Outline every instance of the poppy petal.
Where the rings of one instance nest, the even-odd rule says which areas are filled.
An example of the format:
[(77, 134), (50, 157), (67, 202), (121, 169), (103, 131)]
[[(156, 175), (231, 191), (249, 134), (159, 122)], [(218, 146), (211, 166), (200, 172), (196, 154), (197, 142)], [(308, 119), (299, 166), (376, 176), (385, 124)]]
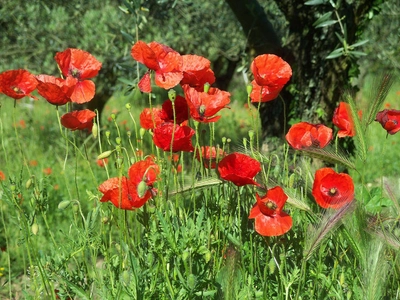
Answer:
[(78, 104), (82, 104), (88, 102), (93, 99), (93, 98), (95, 94), (95, 85), (93, 81), (89, 80), (85, 80), (83, 81), (78, 81), (71, 95), (71, 101)]
[(141, 79), (138, 84), (139, 90), (144, 93), (152, 93), (151, 80), (149, 72), (146, 72), (146, 73)]
[(152, 70), (157, 70), (159, 69), (159, 65), (156, 56), (155, 52), (144, 42), (139, 40), (139, 41), (134, 44), (131, 50), (131, 56), (137, 61), (143, 64), (148, 68)]

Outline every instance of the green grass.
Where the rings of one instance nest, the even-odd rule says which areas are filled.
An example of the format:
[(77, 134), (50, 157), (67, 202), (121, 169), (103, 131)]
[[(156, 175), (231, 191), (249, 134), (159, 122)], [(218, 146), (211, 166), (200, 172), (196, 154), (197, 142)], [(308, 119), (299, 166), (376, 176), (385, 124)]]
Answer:
[[(342, 211), (326, 211), (319, 208), (311, 197), (312, 178), (317, 167), (308, 159), (288, 151), (287, 146), (281, 146), (273, 153), (253, 154), (263, 162), (263, 175), (256, 179), (270, 187), (279, 184), (290, 197), (284, 209), (293, 217), (293, 228), (281, 237), (264, 238), (254, 231), (254, 221), (247, 218), (255, 200), (254, 191), (263, 192), (251, 186), (237, 187), (227, 182), (220, 184), (214, 171), (205, 170), (186, 152), (180, 159), (184, 172), (176, 174), (171, 171), (170, 154), (155, 150), (148, 131), (140, 142), (134, 134), (138, 130), (124, 105), (130, 102), (132, 116), (138, 127), (140, 110), (147, 105), (147, 96), (135, 95), (129, 98), (118, 94), (108, 103), (101, 121), (100, 138), (80, 132), (70, 132), (59, 128), (56, 109), (42, 100), (33, 103), (33, 109), (27, 107), (30, 101), (23, 100), (14, 107), (14, 101), (0, 95), (0, 170), (6, 174), (6, 180), (0, 182), (1, 231), (0, 236), (1, 255), (0, 298), (54, 299), (57, 293), (60, 298), (91, 299), (398, 299), (400, 266), (398, 253), (400, 242), (398, 214), (397, 193), (392, 200), (381, 180), (387, 176), (391, 191), (398, 193), (395, 184), (399, 180), (395, 167), (400, 155), (396, 148), (398, 135), (388, 137), (379, 124), (372, 124), (368, 138), (367, 164), (359, 165), (354, 173), (357, 201)], [(126, 173), (137, 150), (142, 150), (144, 155), (155, 154), (162, 169), (156, 197), (139, 210), (122, 211), (107, 203), (99, 203), (101, 193), (96, 189), (105, 179)], [(209, 144), (211, 131), (215, 133), (215, 143), (233, 150), (244, 149), (243, 138), (249, 139), (248, 130), (259, 131), (257, 115), (253, 118), (239, 99), (232, 102), (231, 109), (223, 112), (222, 117), (214, 126), (202, 125), (201, 144)], [(103, 151), (116, 149), (117, 137), (121, 138), (123, 165), (117, 168), (115, 152), (111, 155), (106, 169), (96, 165), (97, 156)], [(394, 87), (387, 100), (395, 107), (398, 98)], [(22, 119), (27, 127), (12, 127)], [(229, 146), (222, 143), (223, 137), (231, 139)], [(52, 172), (48, 175), (42, 171), (50, 167)], [(155, 106), (164, 99), (154, 99)], [(197, 188), (190, 188), (191, 184), (203, 185)]]

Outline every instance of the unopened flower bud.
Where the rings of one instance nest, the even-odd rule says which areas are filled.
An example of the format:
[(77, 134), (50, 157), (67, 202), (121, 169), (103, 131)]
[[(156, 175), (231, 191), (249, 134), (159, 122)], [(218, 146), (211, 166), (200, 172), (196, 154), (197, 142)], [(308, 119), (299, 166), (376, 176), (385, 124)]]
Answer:
[(33, 225), (32, 223), (31, 230), (34, 235), (38, 235), (37, 234), (39, 230), (39, 227), (37, 223), (34, 223)]
[(130, 281), (130, 277), (131, 277), (129, 272), (126, 270), (124, 270), (121, 275), (122, 282), (127, 286), (129, 285)]
[(92, 134), (94, 138), (97, 138), (98, 134), (98, 127), (97, 123), (93, 123), (92, 130)]
[(204, 92), (207, 93), (208, 93), (210, 86), (210, 85), (208, 82), (204, 84)]
[(70, 205), (71, 201), (69, 200), (65, 200), (61, 201), (58, 205), (58, 209), (62, 210), (66, 208)]
[(121, 144), (121, 139), (122, 138), (118, 137), (116, 139), (116, 144), (119, 145)]
[(128, 111), (130, 111), (131, 107), (131, 104), (129, 103), (128, 102), (125, 106)]
[(168, 92), (168, 97), (171, 102), (174, 102), (176, 98), (176, 91), (172, 89), (171, 88)]
[(79, 210), (79, 204), (75, 202), (74, 203), (72, 207), (74, 212), (78, 212)]
[(139, 129), (140, 138), (143, 139), (144, 135), (146, 131), (146, 129), (142, 128)]
[(113, 150), (110, 150), (106, 151), (102, 153), (100, 155), (99, 154), (97, 158), (98, 160), (107, 158), (112, 154)]
[(106, 131), (105, 134), (107, 138), (109, 138), (111, 133), (110, 131)]
[(252, 141), (254, 137), (254, 132), (255, 131), (251, 130), (248, 132), (249, 138), (250, 136), (250, 141)]
[(222, 137), (222, 144), (225, 145), (226, 144), (227, 138), (226, 137)]
[(31, 186), (33, 182), (34, 176), (31, 176), (27, 181), (25, 185), (26, 189), (29, 189)]
[(248, 84), (247, 84), (246, 88), (248, 96), (250, 96), (251, 93), (253, 89), (253, 85), (250, 83)]
[(113, 113), (112, 112), (111, 117), (114, 121), (116, 119), (116, 115)]
[(145, 181), (142, 180), (138, 185), (137, 187), (137, 191), (139, 198), (143, 198), (146, 193), (148, 189), (148, 187)]

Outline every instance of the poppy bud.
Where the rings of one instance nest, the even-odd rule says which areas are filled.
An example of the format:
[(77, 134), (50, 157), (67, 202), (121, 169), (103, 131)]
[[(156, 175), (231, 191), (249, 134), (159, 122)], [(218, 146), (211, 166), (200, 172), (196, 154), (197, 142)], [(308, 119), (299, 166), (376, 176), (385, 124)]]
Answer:
[(222, 144), (225, 145), (226, 144), (227, 138), (226, 137), (222, 137)]
[(105, 216), (106, 217), (103, 217), (101, 221), (102, 221), (103, 224), (107, 224), (109, 222), (109, 218)]
[(187, 261), (188, 257), (189, 259), (190, 254), (188, 250), (185, 250), (182, 254), (182, 261), (185, 261), (183, 262)]
[(31, 229), (32, 233), (35, 235), (37, 235), (39, 228), (39, 227), (37, 223), (33, 223), (35, 224), (32, 224)]
[(253, 89), (253, 85), (250, 83), (248, 84), (247, 84), (246, 88), (248, 96), (250, 96), (251, 93)]
[(342, 271), (340, 275), (340, 280), (339, 281), (341, 286), (343, 286), (345, 282), (345, 275), (343, 271)]
[(108, 138), (109, 138), (111, 133), (109, 132), (111, 131), (106, 131), (105, 134), (108, 140)]
[(121, 139), (122, 138), (118, 137), (116, 139), (116, 144), (119, 145), (121, 144)]
[(232, 142), (231, 141), (230, 137), (229, 139), (228, 137), (226, 141), (228, 142), (226, 143), (228, 143)]
[(31, 186), (32, 185), (34, 176), (31, 176), (27, 181), (25, 185), (26, 189), (29, 189)]
[(207, 93), (208, 93), (210, 86), (210, 85), (208, 82), (204, 84), (204, 92)]
[(254, 136), (254, 132), (255, 131), (251, 130), (248, 132), (249, 138), (250, 136), (250, 141), (253, 141)]
[(140, 128), (139, 131), (139, 133), (142, 140), (146, 131), (146, 129), (142, 128)]
[(93, 138), (97, 138), (98, 134), (98, 127), (97, 123), (93, 123), (92, 130), (92, 135), (95, 137)]
[(189, 288), (189, 289), (193, 290), (195, 288), (197, 279), (195, 275), (193, 274), (189, 274), (189, 275), (187, 279), (187, 284)]
[(117, 158), (116, 162), (116, 166), (118, 169), (122, 167), (123, 161), (123, 159), (121, 158)]
[(111, 115), (112, 120), (115, 120), (116, 118), (116, 116), (113, 112)]
[(168, 91), (168, 96), (169, 100), (173, 103), (175, 101), (176, 97), (176, 91), (172, 89)]
[(146, 193), (148, 189), (146, 182), (142, 180), (138, 185), (137, 187), (137, 191), (139, 198), (143, 198)]
[(121, 275), (122, 282), (127, 286), (129, 285), (130, 281), (130, 277), (131, 277), (129, 272), (126, 270), (124, 270)]
[(72, 206), (74, 213), (75, 211), (75, 213), (79, 211), (79, 204), (75, 202), (74, 201), (73, 208)]
[(268, 264), (269, 270), (269, 274), (273, 274), (276, 268), (276, 266), (274, 258), (271, 258)]
[(62, 210), (66, 208), (70, 205), (71, 201), (69, 200), (65, 200), (61, 201), (58, 205), (58, 209)]
[(97, 159), (99, 160), (107, 158), (112, 154), (113, 150), (110, 150), (106, 151), (102, 153), (99, 155), (98, 155)]
[(129, 103), (128, 102), (125, 106), (128, 111), (130, 111), (131, 107), (131, 104)]

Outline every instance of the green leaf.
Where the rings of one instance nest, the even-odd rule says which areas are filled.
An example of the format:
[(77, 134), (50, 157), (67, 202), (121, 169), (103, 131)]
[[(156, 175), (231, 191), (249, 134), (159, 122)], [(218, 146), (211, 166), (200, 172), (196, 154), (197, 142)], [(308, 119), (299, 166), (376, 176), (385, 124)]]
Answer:
[(311, 0), (306, 2), (303, 4), (312, 6), (324, 4), (328, 1), (324, 0)]
[(367, 39), (365, 40), (363, 40), (354, 44), (350, 45), (349, 47), (355, 48), (365, 44), (369, 42), (369, 40)]
[(349, 51), (349, 55), (356, 57), (366, 56), (367, 54), (367, 53), (359, 51)]
[(322, 23), (321, 23), (314, 27), (319, 28), (326, 27), (334, 24), (338, 22), (337, 20), (329, 20), (327, 21), (326, 21)]
[(332, 12), (327, 12), (329, 13), (326, 13), (316, 20), (313, 24), (313, 26), (318, 27), (318, 25), (327, 21), (331, 21)]
[(129, 42), (133, 44), (135, 42), (135, 38), (133, 36), (122, 30), (120, 31), (124, 38)]
[(339, 47), (341, 48), (338, 48), (332, 51), (326, 58), (327, 59), (333, 59), (341, 56), (345, 53), (343, 53), (344, 48), (343, 47)]

